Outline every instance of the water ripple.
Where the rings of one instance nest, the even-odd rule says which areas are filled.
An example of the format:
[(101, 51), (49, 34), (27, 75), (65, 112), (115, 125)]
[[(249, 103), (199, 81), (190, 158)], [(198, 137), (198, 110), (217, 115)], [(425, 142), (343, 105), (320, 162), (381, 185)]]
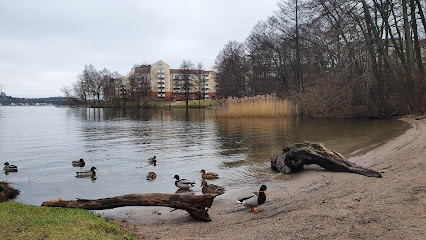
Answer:
[[(43, 201), (60, 198), (64, 199), (109, 197), (115, 195), (156, 192), (172, 193), (176, 191), (173, 176), (177, 174), (184, 178), (191, 179), (197, 182), (194, 192), (200, 194), (201, 168), (218, 173), (221, 177), (213, 182), (218, 185), (223, 185), (229, 188), (237, 188), (243, 185), (255, 185), (275, 179), (284, 180), (269, 168), (269, 159), (272, 155), (282, 152), (283, 145), (303, 141), (322, 141), (329, 148), (342, 153), (351, 153), (360, 148), (379, 143), (398, 135), (408, 127), (399, 121), (351, 120), (257, 119), (208, 119), (206, 110), (156, 109), (141, 110), (66, 108), (26, 106), (22, 107), (0, 106), (0, 153), (3, 159), (17, 165), (20, 172), (7, 174), (0, 173), (0, 181), (8, 181), (22, 191), (17, 201), (38, 205)], [(92, 165), (98, 168), (96, 180), (75, 177), (76, 171), (89, 169)], [(72, 166), (71, 161), (84, 158), (88, 164), (82, 168)], [(152, 182), (146, 181), (145, 176), (150, 171), (157, 172), (157, 179)], [(158, 160), (155, 167), (149, 163), (148, 158), (156, 155)]]

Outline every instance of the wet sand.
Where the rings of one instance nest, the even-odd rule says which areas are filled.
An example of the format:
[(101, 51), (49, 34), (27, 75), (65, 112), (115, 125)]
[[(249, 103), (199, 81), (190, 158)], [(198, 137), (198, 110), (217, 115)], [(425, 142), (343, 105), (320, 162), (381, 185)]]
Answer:
[(399, 137), (373, 150), (348, 159), (362, 166), (382, 172), (383, 178), (371, 178), (356, 174), (346, 173), (327, 172), (316, 166), (311, 166), (291, 180), (265, 183), (268, 187), (267, 202), (259, 207), (260, 213), (254, 213), (237, 203), (236, 199), (257, 190), (261, 186), (254, 186), (226, 193), (216, 198), (210, 211), (212, 222), (200, 222), (193, 219), (184, 211), (178, 210), (170, 212), (170, 208), (154, 207), (129, 207), (111, 210), (106, 213), (99, 213), (105, 218), (113, 218), (125, 228), (135, 232), (142, 239), (424, 239), (426, 235), (426, 119), (417, 120), (405, 118), (413, 126)]

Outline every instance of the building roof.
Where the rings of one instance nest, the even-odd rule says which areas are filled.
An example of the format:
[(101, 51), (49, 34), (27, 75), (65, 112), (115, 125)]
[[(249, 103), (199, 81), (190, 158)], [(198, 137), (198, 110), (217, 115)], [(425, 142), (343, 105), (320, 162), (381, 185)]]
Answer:
[(135, 73), (150, 73), (150, 70), (151, 66), (149, 65), (141, 65), (138, 67), (134, 67)]

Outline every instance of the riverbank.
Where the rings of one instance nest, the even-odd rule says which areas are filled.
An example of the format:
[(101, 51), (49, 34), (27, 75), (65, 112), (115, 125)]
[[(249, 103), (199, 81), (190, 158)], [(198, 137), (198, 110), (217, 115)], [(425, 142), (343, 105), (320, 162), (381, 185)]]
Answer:
[(209, 211), (212, 221), (207, 223), (195, 221), (184, 211), (176, 211), (170, 212), (170, 208), (151, 207), (129, 208), (115, 218), (122, 226), (136, 232), (140, 238), (147, 239), (303, 239), (423, 239), (426, 233), (426, 178), (426, 119), (403, 119), (413, 126), (402, 135), (371, 151), (349, 159), (357, 164), (382, 172), (383, 178), (371, 178), (356, 174), (328, 172), (314, 166), (309, 167), (303, 172), (296, 175), (295, 179), (286, 181), (265, 183), (268, 187), (267, 202), (258, 208), (261, 212), (253, 213), (236, 203), (236, 199), (258, 189), (258, 185), (232, 192), (228, 192), (216, 198), (212, 207)]
[[(139, 105), (135, 102), (128, 102), (124, 105), (120, 104), (116, 105), (109, 103), (94, 103), (83, 105), (75, 104), (77, 105), (62, 105), (69, 107), (75, 107), (98, 108), (115, 108), (119, 109), (134, 108), (139, 108), (143, 109), (150, 108), (186, 108), (186, 101), (148, 101), (146, 102), (140, 102)], [(188, 100), (188, 108), (210, 108), (216, 105), (216, 100)]]
[(41, 207), (9, 201), (0, 203), (0, 214), (1, 218), (0, 225), (0, 231), (1, 239), (7, 240), (16, 239), (107, 239), (136, 239), (133, 233), (123, 231), (116, 223), (104, 220), (99, 218), (94, 214), (85, 210), (79, 209), (64, 209)]

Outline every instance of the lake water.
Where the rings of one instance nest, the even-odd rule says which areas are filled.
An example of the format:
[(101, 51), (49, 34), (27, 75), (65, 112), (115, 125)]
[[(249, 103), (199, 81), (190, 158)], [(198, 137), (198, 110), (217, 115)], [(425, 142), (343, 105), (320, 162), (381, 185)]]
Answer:
[[(0, 106), (0, 153), (2, 164), (7, 161), (18, 166), (19, 172), (6, 174), (0, 171), (0, 181), (6, 181), (22, 191), (16, 201), (39, 206), (44, 201), (60, 198), (68, 200), (79, 198), (100, 198), (135, 193), (149, 193), (153, 192), (176, 193), (173, 176), (177, 174), (184, 178), (194, 180), (198, 184), (192, 190), (197, 194), (201, 194), (200, 183), (200, 170), (204, 169), (218, 173), (221, 178), (211, 182), (229, 189), (236, 189), (243, 186), (252, 185), (256, 186), (265, 181), (284, 181), (290, 177), (270, 170), (270, 156), (281, 153), (284, 146), (296, 142), (311, 141), (322, 142), (329, 148), (347, 156), (360, 153), (360, 149), (386, 142), (404, 132), (409, 127), (406, 123), (396, 120), (320, 120), (293, 118), (271, 119), (216, 119), (209, 117), (209, 110), (201, 109), (159, 109), (137, 110), (69, 108), (60, 108), (52, 106)], [(90, 178), (76, 178), (74, 172), (89, 169), (93, 166), (98, 168), (96, 181)], [(83, 168), (72, 166), (70, 162), (84, 158), (87, 165)], [(153, 181), (146, 181), (146, 174), (151, 171), (156, 172), (157, 178)], [(148, 158), (156, 155), (158, 160), (157, 166), (149, 165)]]

